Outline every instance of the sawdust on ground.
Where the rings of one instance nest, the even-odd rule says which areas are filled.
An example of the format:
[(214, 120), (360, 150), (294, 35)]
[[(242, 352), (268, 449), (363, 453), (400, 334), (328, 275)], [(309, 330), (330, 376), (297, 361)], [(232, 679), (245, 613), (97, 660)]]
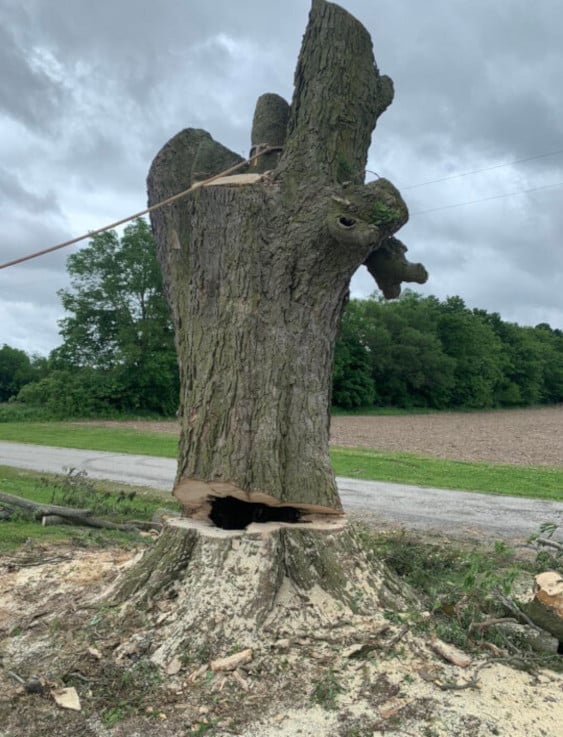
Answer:
[[(558, 737), (563, 719), (563, 675), (547, 671), (528, 673), (478, 657), (466, 669), (443, 661), (430, 651), (427, 639), (408, 631), (391, 651), (379, 644), (370, 658), (354, 658), (356, 645), (338, 643), (338, 635), (310, 638), (295, 635), (256, 654), (254, 660), (235, 674), (214, 674), (206, 664), (180, 660), (154, 681), (142, 651), (147, 636), (158, 637), (159, 621), (165, 619), (172, 602), (162, 602), (164, 611), (151, 616), (156, 624), (123, 621), (118, 628), (103, 628), (104, 611), (99, 609), (100, 595), (136, 555), (136, 551), (35, 547), (0, 560), (0, 605), (0, 737), (174, 737), (178, 735), (220, 737), (371, 737), (376, 735), (445, 737), (458, 736)], [(61, 710), (52, 699), (51, 688), (73, 685), (81, 700), (82, 712)], [(33, 674), (46, 684), (44, 693), (26, 693), (15, 676), (28, 680)], [(226, 654), (210, 653), (211, 658)]]

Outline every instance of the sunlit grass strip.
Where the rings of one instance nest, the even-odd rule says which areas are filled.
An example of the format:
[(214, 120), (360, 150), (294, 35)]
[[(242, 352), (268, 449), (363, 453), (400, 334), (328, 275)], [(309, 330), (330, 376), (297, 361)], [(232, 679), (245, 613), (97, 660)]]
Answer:
[[(359, 448), (331, 448), (331, 456), (336, 475), (361, 479), (491, 493), (563, 501), (563, 467), (523, 466), (446, 460), (406, 453), (391, 453)], [(67, 422), (27, 423), (0, 423), (0, 440), (82, 449), (175, 458), (177, 453), (177, 437), (173, 434), (147, 432), (140, 430), (91, 426)]]
[(336, 475), (361, 479), (462, 490), (563, 501), (563, 467), (525, 466), (446, 460), (406, 453), (389, 453), (357, 448), (333, 448), (330, 452)]
[(26, 423), (0, 423), (0, 440), (68, 448), (104, 451), (120, 453), (176, 458), (178, 445), (177, 435), (124, 428), (111, 428), (67, 422)]

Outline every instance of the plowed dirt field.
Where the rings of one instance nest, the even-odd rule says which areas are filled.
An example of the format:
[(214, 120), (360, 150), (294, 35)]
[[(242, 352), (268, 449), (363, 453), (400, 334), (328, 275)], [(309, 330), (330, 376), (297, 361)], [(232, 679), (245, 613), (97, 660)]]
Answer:
[[(472, 460), (511, 464), (563, 466), (563, 404), (551, 407), (467, 413), (455, 412), (393, 416), (334, 416), (331, 425), (331, 443), (340, 446), (362, 447), (397, 452), (409, 452), (454, 460)], [(174, 433), (178, 432), (178, 424), (174, 422), (130, 422), (95, 423), (100, 424)]]

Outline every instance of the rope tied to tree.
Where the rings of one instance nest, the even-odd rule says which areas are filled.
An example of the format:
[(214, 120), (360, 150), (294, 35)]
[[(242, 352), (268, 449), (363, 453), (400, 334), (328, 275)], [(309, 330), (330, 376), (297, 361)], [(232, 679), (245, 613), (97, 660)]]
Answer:
[(283, 150), (283, 146), (270, 146), (266, 144), (260, 144), (254, 147), (250, 157), (207, 179), (193, 184), (187, 189), (140, 211), (95, 230), (53, 246), (4, 263), (0, 265), (0, 270), (28, 261), (96, 236), (150, 213), (156, 210), (181, 199), (197, 189), (205, 186), (220, 178), (227, 176), (252, 163), (265, 154), (275, 151)]

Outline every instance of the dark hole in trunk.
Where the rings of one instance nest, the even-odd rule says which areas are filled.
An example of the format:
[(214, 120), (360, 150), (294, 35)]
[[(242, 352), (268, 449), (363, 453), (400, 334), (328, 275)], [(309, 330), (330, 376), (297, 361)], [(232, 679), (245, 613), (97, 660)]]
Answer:
[(211, 511), (208, 517), (216, 526), (225, 529), (243, 529), (253, 522), (263, 523), (273, 521), (280, 522), (297, 523), (302, 515), (299, 509), (289, 506), (271, 506), (261, 503), (247, 502), (239, 500), (231, 496), (225, 497), (211, 497)]
[(350, 227), (350, 228), (354, 226), (356, 222), (354, 219), (348, 218), (341, 216), (339, 219), (340, 224), (346, 227)]

